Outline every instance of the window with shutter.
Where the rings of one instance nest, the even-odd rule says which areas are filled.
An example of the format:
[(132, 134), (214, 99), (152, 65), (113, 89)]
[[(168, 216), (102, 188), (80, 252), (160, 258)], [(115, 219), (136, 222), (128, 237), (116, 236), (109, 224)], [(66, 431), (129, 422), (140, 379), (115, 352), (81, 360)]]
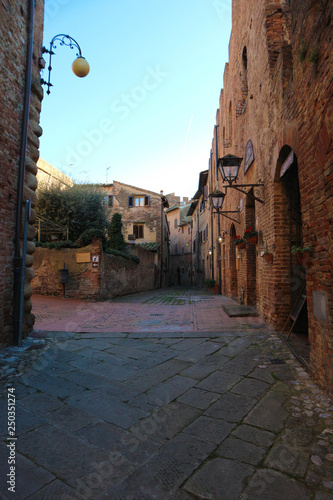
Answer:
[(113, 207), (113, 195), (108, 195), (108, 207)]
[(145, 196), (145, 206), (150, 206), (150, 196)]
[(142, 224), (137, 224), (133, 225), (133, 233), (137, 239), (142, 238), (144, 238), (144, 225)]
[(133, 196), (129, 196), (128, 199), (128, 207), (133, 207), (134, 205), (134, 198)]

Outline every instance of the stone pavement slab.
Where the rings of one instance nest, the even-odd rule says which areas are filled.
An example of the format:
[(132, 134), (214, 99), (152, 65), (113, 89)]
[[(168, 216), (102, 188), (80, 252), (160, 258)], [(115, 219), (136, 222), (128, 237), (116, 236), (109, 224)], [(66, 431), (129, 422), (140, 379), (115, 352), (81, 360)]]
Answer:
[(252, 466), (234, 461), (220, 458), (216, 458), (211, 461), (206, 462), (201, 469), (192, 476), (186, 483), (184, 487), (186, 491), (192, 493), (199, 498), (221, 499), (225, 498), (229, 500), (237, 500), (242, 491), (247, 480), (251, 477), (255, 470)]
[[(17, 455), (18, 470), (17, 481), (18, 500), (71, 499), (173, 500), (290, 499), (333, 500), (333, 405), (319, 389), (285, 345), (259, 318), (230, 318), (221, 308), (230, 302), (203, 290), (156, 290), (103, 303), (86, 303), (62, 300), (41, 299), (38, 324), (46, 324), (46, 315), (51, 318), (50, 333), (39, 331), (27, 341), (34, 349), (22, 355), (11, 352), (1, 359), (9, 359), (7, 383), (16, 391)], [(7, 465), (7, 392), (3, 383), (0, 400), (0, 498), (11, 498), (4, 481)], [(65, 324), (72, 332), (65, 333)], [(16, 364), (10, 368), (11, 357)]]

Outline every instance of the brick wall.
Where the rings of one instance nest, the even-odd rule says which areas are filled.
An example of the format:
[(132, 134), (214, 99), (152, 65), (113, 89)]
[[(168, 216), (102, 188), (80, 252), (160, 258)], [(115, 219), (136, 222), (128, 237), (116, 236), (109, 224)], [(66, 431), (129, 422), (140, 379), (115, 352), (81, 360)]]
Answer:
[[(0, 126), (1, 130), (0, 139), (0, 191), (1, 195), (0, 218), (1, 222), (0, 241), (0, 265), (1, 269), (0, 278), (0, 345), (12, 343), (13, 335), (13, 266), (18, 174), (21, 128), (23, 113), (24, 89), (27, 42), (28, 2), (16, 2), (12, 0), (3, 0), (0, 5), (0, 107), (1, 111)], [(32, 88), (25, 181), (24, 200), (31, 196), (32, 202), (32, 215), (30, 223), (34, 222), (35, 214), (34, 209), (36, 201), (35, 191), (37, 186), (36, 175), (37, 170), (36, 163), (38, 158), (39, 138), (42, 132), (39, 126), (39, 116), (41, 107), (42, 91), (39, 82), (38, 59), (42, 42), (44, 1), (37, 0), (35, 10), (35, 21)], [(24, 313), (24, 332), (30, 331), (33, 323), (30, 298), (31, 294), (30, 281), (33, 275), (32, 267), (34, 246), (33, 242), (34, 234), (34, 227), (30, 224), (28, 234), (27, 260)]]
[[(333, 363), (332, 350), (333, 328), (332, 263), (333, 170), (332, 163), (332, 71), (333, 67), (332, 28), (333, 2), (314, 0), (301, 2), (258, 0), (251, 2), (233, 0), (233, 25), (229, 48), (229, 61), (225, 68), (219, 108), (217, 112), (218, 136), (218, 157), (229, 153), (245, 158), (247, 142), (252, 140), (254, 160), (246, 172), (242, 163), (238, 183), (253, 184), (260, 180), (265, 184), (263, 189), (254, 188), (254, 194), (265, 201), (251, 203), (246, 196), (229, 188), (223, 206), (224, 211), (239, 209), (239, 225), (221, 216), (221, 229), (226, 232), (222, 245), (222, 292), (240, 299), (243, 290), (245, 304), (255, 304), (261, 316), (278, 330), (282, 329), (301, 284), (306, 282), (308, 324), (311, 364), (319, 383), (333, 393)], [(232, 239), (234, 233), (242, 235), (249, 224), (259, 232), (258, 246), (235, 251)], [(292, 243), (312, 244), (311, 268), (303, 269), (290, 251)], [(292, 151), (295, 158), (287, 172), (281, 176), (281, 167)], [(265, 249), (273, 255), (273, 263), (269, 264), (261, 256)], [(213, 156), (210, 177), (215, 175), (215, 139), (212, 143)]]
[[(154, 289), (158, 280), (155, 254), (139, 247), (131, 248), (131, 252), (140, 258), (140, 264), (122, 257), (103, 253), (100, 240), (95, 240), (92, 244), (80, 249), (63, 249), (59, 250), (36, 247), (34, 259), (34, 267), (35, 275), (32, 281), (32, 287), (35, 294), (61, 296), (63, 295), (63, 286), (59, 281), (59, 270), (65, 266), (68, 271), (68, 282), (65, 288), (67, 297), (98, 300), (104, 300), (123, 295)], [(97, 267), (93, 266), (92, 262), (77, 263), (77, 254), (88, 254), (92, 256), (97, 256), (99, 263)]]

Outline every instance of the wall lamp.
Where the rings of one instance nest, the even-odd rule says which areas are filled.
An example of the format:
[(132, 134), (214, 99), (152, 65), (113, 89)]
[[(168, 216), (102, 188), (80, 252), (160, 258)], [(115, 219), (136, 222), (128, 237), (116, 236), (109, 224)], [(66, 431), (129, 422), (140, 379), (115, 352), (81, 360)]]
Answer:
[[(87, 76), (90, 70), (89, 64), (86, 60), (82, 55), (80, 46), (73, 38), (68, 35), (62, 34), (58, 34), (51, 39), (49, 50), (42, 46), (42, 54), (46, 53), (49, 54), (48, 79), (47, 83), (44, 79), (41, 79), (41, 84), (48, 86), (47, 94), (50, 94), (50, 87), (54, 85), (50, 82), (51, 69), (52, 70), (51, 62), (52, 56), (56, 53), (52, 50), (56, 48), (55, 42), (59, 42), (59, 46), (67, 45), (73, 50), (75, 46), (77, 50), (76, 56), (77, 56), (72, 65), (72, 69), (75, 75), (79, 77), (83, 77)], [(43, 68), (45, 64), (41, 58), (40, 61), (40, 67)]]
[(234, 213), (238, 213), (239, 215), (239, 210), (231, 211), (221, 211), (221, 210), (226, 194), (217, 189), (208, 195), (211, 198), (213, 210), (214, 211), (219, 215), (221, 214), (223, 216), (230, 219), (236, 223), (240, 223), (240, 221), (234, 219), (227, 215), (225, 214)]
[(223, 157), (218, 159), (218, 167), (221, 173), (223, 181), (228, 183), (228, 185), (224, 186), (226, 190), (229, 188), (235, 189), (257, 201), (264, 204), (264, 201), (253, 194), (240, 188), (244, 188), (263, 187), (265, 183), (261, 182), (254, 184), (238, 184), (236, 187), (233, 183), (237, 182), (238, 175), (241, 163), (243, 159), (234, 155), (228, 154)]

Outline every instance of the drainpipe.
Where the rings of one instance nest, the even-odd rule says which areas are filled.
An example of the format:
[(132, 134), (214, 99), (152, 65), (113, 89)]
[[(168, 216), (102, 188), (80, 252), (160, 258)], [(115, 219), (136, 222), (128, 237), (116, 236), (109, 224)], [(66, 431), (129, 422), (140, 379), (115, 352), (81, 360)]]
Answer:
[(14, 332), (13, 341), (14, 345), (18, 345), (20, 333), (20, 322), (19, 318), (21, 305), (21, 296), (20, 289), (21, 285), (22, 259), (20, 248), (20, 237), (22, 217), (23, 191), (24, 187), (26, 156), (29, 116), (31, 91), (33, 51), (34, 31), (35, 0), (28, 0), (28, 21), (27, 46), (24, 98), (23, 115), (21, 131), (20, 152), (18, 176), (17, 199), (16, 215), (15, 238), (14, 269)]

